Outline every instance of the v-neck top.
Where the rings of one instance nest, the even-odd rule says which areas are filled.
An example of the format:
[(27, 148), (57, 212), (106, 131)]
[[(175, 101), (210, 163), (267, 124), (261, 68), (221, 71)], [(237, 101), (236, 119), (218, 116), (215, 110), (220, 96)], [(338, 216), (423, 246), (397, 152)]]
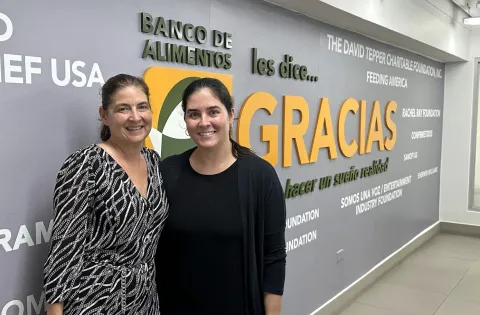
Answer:
[(100, 153), (116, 168), (120, 168), (119, 172), (120, 171), (123, 171), (125, 178), (136, 191), (140, 197), (148, 201), (150, 181), (150, 174), (152, 170), (150, 166), (151, 166), (151, 163), (148, 163), (149, 156), (148, 155), (149, 150), (145, 147), (141, 148), (141, 153), (146, 163), (147, 169), (147, 185), (146, 196), (142, 195), (140, 191), (138, 190), (133, 181), (128, 175), (127, 173), (122, 167), (104, 148), (97, 145), (98, 148), (100, 148)]
[(70, 155), (63, 164), (57, 176), (54, 192), (54, 220), (49, 253), (44, 270), (46, 302), (51, 303), (64, 302), (64, 315), (71, 315), (95, 309), (103, 314), (158, 314), (159, 306), (155, 281), (152, 281), (155, 273), (153, 260), (157, 245), (168, 211), (168, 204), (159, 167), (161, 162), (158, 154), (152, 150), (145, 148), (140, 149), (147, 165), (148, 181), (147, 196), (143, 197), (122, 167), (102, 148), (95, 143)]

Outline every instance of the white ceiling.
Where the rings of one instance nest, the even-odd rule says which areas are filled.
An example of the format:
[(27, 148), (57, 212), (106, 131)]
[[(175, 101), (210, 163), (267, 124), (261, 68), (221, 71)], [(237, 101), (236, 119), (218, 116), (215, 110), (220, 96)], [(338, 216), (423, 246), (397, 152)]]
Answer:
[[(429, 14), (433, 14), (437, 11), (442, 12), (450, 17), (448, 22), (462, 24), (464, 17), (468, 15), (456, 9), (456, 5), (448, 0), (359, 0), (355, 1), (349, 0), (263, 0), (268, 2), (328, 24), (364, 35), (374, 39), (427, 57), (442, 62), (455, 62), (464, 61), (469, 58), (469, 47), (470, 29), (464, 26), (460, 27), (451, 27), (449, 23), (444, 23), (447, 18), (442, 19), (443, 15), (439, 13), (440, 18), (434, 18), (420, 27), (407, 24), (413, 21), (422, 21)], [(431, 36), (437, 27), (442, 30), (441, 36)], [(395, 18), (391, 13), (397, 10)], [(411, 19), (405, 17), (413, 15), (415, 16)], [(377, 2), (385, 2), (380, 6)], [(456, 22), (449, 21), (452, 17)], [(441, 10), (436, 6), (440, 4)], [(434, 6), (438, 10), (433, 10)]]

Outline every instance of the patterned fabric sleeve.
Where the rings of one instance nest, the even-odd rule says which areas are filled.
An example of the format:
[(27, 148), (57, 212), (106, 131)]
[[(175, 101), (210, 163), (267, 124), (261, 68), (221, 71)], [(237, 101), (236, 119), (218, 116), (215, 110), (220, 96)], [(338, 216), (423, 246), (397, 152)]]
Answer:
[(55, 185), (53, 203), (54, 208), (52, 233), (49, 253), (44, 266), (44, 289), (47, 303), (52, 304), (70, 300), (78, 285), (77, 277), (82, 268), (82, 259), (86, 235), (87, 217), (90, 207), (90, 199), (93, 180), (91, 179), (89, 162), (87, 150), (81, 150), (71, 155), (66, 159), (58, 173)]

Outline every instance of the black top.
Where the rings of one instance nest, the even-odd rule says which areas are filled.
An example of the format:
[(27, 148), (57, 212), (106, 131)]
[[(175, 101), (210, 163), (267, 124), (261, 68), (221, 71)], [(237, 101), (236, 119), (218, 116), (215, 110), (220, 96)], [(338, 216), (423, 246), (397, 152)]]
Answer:
[(181, 188), (168, 199), (172, 205), (167, 226), (162, 235), (163, 240), (166, 245), (162, 250), (165, 276), (162, 284), (165, 288), (161, 309), (162, 315), (196, 314), (201, 315), (245, 315), (245, 301), (243, 260), (242, 231), (238, 191), (238, 164), (236, 162), (226, 170), (216, 175), (202, 175), (194, 171), (190, 164), (182, 171), (177, 184)]
[[(237, 159), (238, 169), (238, 192), (242, 225), (242, 239), (245, 291), (247, 314), (252, 315), (264, 315), (264, 292), (283, 296), (286, 265), (286, 247), (285, 240), (286, 210), (283, 190), (274, 168), (265, 160), (255, 155)], [(192, 148), (181, 154), (168, 157), (161, 163), (161, 170), (166, 191), (168, 197), (173, 196), (179, 191), (183, 192), (183, 197), (188, 198), (190, 194), (179, 185), (180, 175), (184, 169), (188, 167), (190, 154), (196, 149)], [(166, 245), (166, 238), (160, 237), (159, 247), (156, 254), (157, 278), (161, 310), (169, 289), (164, 283), (170, 272), (164, 265), (164, 249)], [(218, 198), (218, 195), (213, 195), (209, 198)], [(193, 261), (191, 265), (199, 263)], [(181, 276), (172, 274), (172, 277)], [(175, 206), (171, 203), (171, 207)]]

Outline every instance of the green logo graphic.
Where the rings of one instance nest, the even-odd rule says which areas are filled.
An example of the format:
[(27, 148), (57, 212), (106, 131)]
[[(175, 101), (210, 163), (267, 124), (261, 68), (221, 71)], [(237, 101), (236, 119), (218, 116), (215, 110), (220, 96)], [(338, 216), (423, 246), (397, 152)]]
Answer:
[(190, 148), (194, 147), (195, 145), (186, 131), (186, 125), (184, 121), (184, 113), (181, 107), (182, 97), (185, 88), (199, 77), (188, 77), (178, 82), (168, 93), (162, 105), (160, 110), (157, 128), (151, 128), (150, 136), (154, 149), (159, 153), (162, 158), (181, 153)]

